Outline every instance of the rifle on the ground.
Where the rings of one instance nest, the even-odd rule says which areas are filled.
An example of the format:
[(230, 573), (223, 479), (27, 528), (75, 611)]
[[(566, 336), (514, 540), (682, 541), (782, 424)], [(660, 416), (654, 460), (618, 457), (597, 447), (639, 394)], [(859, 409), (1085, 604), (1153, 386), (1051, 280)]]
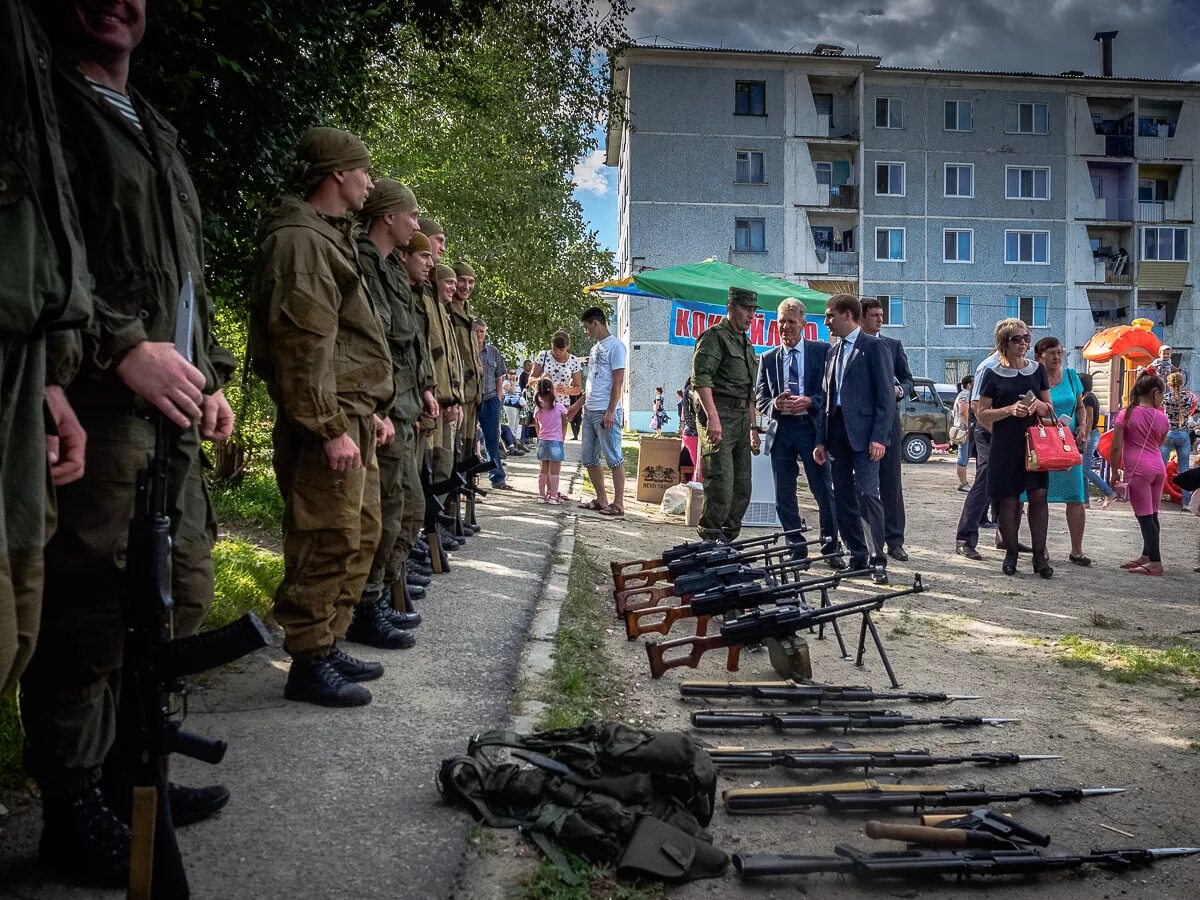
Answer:
[[(134, 514), (130, 523), (125, 570), (127, 585), (121, 608), (125, 630), (118, 735), (121, 760), (129, 765), (127, 772), (114, 765), (118, 779), (128, 778), (132, 792), (131, 819), (132, 838), (129, 895), (133, 899), (180, 900), (191, 895), (175, 835), (168, 800), (168, 757), (173, 752), (216, 765), (224, 756), (226, 743), (186, 732), (174, 716), (172, 695), (185, 695), (181, 679), (233, 661), (270, 643), (270, 636), (262, 622), (251, 612), (221, 629), (173, 640), (171, 481), (171, 452), (178, 438), (175, 426), (156, 412), (154, 450), (146, 468), (138, 473)], [(190, 362), (193, 358), (194, 291), (190, 272), (181, 290), (176, 316), (175, 349)]]
[(859, 749), (831, 745), (817, 748), (777, 748), (757, 750), (737, 747), (720, 747), (706, 750), (713, 764), (720, 768), (763, 769), (776, 767), (795, 770), (828, 770), (861, 769), (865, 774), (871, 769), (921, 768), (967, 764), (988, 767), (1017, 764), (1023, 762), (1056, 759), (1062, 758), (1056, 755), (1025, 755), (1002, 751), (979, 751), (966, 754), (935, 754), (925, 749)]
[(674, 583), (684, 576), (720, 566), (740, 563), (744, 564), (771, 565), (775, 561), (793, 561), (796, 553), (807, 552), (808, 547), (822, 542), (818, 538), (810, 541), (767, 546), (761, 549), (749, 548), (734, 548), (724, 545), (673, 560), (665, 566), (628, 575), (617, 576), (614, 580), (614, 600), (618, 605), (618, 614), (623, 611), (621, 607), (632, 608), (634, 602), (623, 602), (621, 597), (636, 591), (643, 591), (663, 582)]
[(1025, 800), (1054, 805), (1081, 801), (1089, 797), (1121, 793), (1123, 788), (1080, 788), (1034, 787), (1027, 790), (990, 790), (980, 785), (924, 785), (882, 784), (872, 780), (823, 785), (733, 789), (723, 792), (726, 810), (732, 814), (782, 811), (822, 807), (832, 810), (849, 811), (882, 810), (899, 808), (980, 807), (990, 803), (1009, 803)]
[(839, 729), (846, 731), (853, 729), (872, 729), (889, 730), (906, 727), (934, 725), (950, 728), (975, 727), (1013, 723), (1020, 720), (1009, 718), (983, 717), (972, 715), (917, 717), (891, 710), (869, 709), (832, 710), (820, 708), (805, 708), (794, 712), (780, 713), (757, 710), (710, 710), (693, 712), (691, 719), (693, 727), (701, 729), (752, 729), (769, 726), (778, 731)]
[[(770, 584), (785, 583), (792, 572), (807, 571), (817, 562), (843, 558), (844, 554), (839, 552), (813, 557), (787, 559), (774, 563), (758, 561), (761, 554), (749, 554), (728, 560), (720, 560), (709, 566), (685, 570), (676, 575), (666, 571), (662, 580), (667, 583), (649, 582), (643, 585), (614, 591), (615, 608), (619, 617), (633, 610), (652, 608), (663, 600), (677, 597), (681, 599), (724, 586), (761, 581)], [(771, 550), (766, 552), (775, 555), (781, 551)]]
[(864, 826), (864, 833), (871, 839), (888, 839), (935, 847), (967, 848), (1016, 849), (1031, 845), (1045, 847), (1051, 843), (1051, 836), (1038, 831), (1015, 820), (1010, 816), (985, 807), (965, 814), (922, 818), (940, 820), (935, 824), (903, 825), (870, 820)]
[[(859, 657), (860, 662), (870, 613), (879, 610), (887, 600), (924, 591), (921, 576), (916, 574), (912, 588), (875, 595), (844, 603), (813, 609), (800, 605), (788, 605), (755, 610), (723, 624), (719, 635), (685, 637), (663, 642), (647, 642), (646, 646), (652, 677), (659, 678), (669, 669), (683, 666), (696, 667), (705, 652), (728, 647), (727, 671), (737, 671), (741, 652), (747, 645), (759, 644), (768, 639), (788, 638), (799, 632), (852, 615), (864, 615), (863, 632), (860, 636)], [(698, 616), (702, 611), (695, 599), (691, 608)], [(687, 652), (673, 655), (675, 651), (687, 648)], [(882, 651), (882, 644), (876, 639), (876, 646)]]
[(784, 681), (750, 682), (722, 681), (685, 681), (680, 683), (680, 694), (684, 697), (727, 698), (745, 698), (776, 701), (806, 705), (820, 705), (827, 702), (882, 702), (905, 701), (919, 703), (950, 702), (982, 699), (975, 695), (952, 695), (936, 692), (877, 692), (870, 687), (812, 684)]
[(1091, 865), (1122, 871), (1149, 866), (1158, 860), (1200, 854), (1200, 848), (1102, 849), (1085, 854), (1055, 853), (1033, 847), (1016, 850), (977, 849), (928, 851), (916, 850), (869, 853), (841, 843), (835, 847), (835, 857), (745, 854), (732, 856), (734, 867), (744, 879), (778, 875), (795, 875), (824, 873), (849, 874), (865, 880), (886, 879), (927, 879), (931, 876), (948, 875), (959, 877), (1011, 875), (1076, 869)]
[[(703, 586), (701, 590), (681, 595), (679, 605), (665, 605), (626, 609), (625, 616), (627, 638), (631, 640), (648, 633), (668, 634), (676, 621), (687, 618), (697, 618), (697, 635), (705, 636), (708, 617), (770, 604), (789, 605), (802, 601), (804, 594), (815, 591), (820, 592), (823, 604), (827, 602), (828, 590), (837, 587), (846, 573), (836, 573), (803, 581), (770, 583), (767, 569), (753, 569), (743, 566), (727, 566), (706, 572), (696, 573), (686, 576), (688, 582)], [(714, 578), (724, 578), (727, 583), (711, 583)], [(803, 559), (793, 563), (809, 562)]]
[(735, 542), (708, 540), (686, 544), (664, 551), (661, 559), (611, 562), (615, 591), (671, 579), (681, 572), (729, 561), (742, 561), (785, 554), (795, 546), (788, 541), (789, 537), (801, 538), (804, 527), (792, 531), (776, 533), (765, 537)]

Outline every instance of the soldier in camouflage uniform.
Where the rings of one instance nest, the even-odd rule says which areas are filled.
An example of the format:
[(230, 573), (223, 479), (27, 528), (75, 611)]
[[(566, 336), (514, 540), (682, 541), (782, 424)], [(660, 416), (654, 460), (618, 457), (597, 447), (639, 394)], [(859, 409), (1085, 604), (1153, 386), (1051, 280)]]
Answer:
[(746, 333), (757, 308), (757, 293), (731, 286), (728, 293), (727, 315), (716, 325), (706, 330), (695, 343), (692, 364), (692, 385), (699, 395), (703, 409), (699, 431), (705, 481), (704, 506), (698, 526), (701, 538), (735, 540), (752, 493), (751, 455), (759, 440), (754, 425), (754, 390), (757, 371), (757, 358)]
[[(99, 27), (72, 4), (61, 4), (63, 52), (54, 62), (54, 90), (69, 187), (74, 194), (93, 287), (94, 319), (81, 342), (79, 369), (66, 394), (88, 436), (84, 478), (59, 490), (57, 531), (45, 549), (46, 574), (39, 642), (22, 681), (22, 714), (26, 735), (26, 767), (42, 789), (44, 828), (40, 853), (53, 868), (115, 885), (128, 878), (129, 832), (110, 810), (130, 796), (119, 790), (127, 764), (114, 748), (125, 629), (121, 609), (126, 587), (127, 524), (134, 512), (137, 476), (154, 450), (156, 408), (184, 431), (171, 449), (168, 509), (171, 521), (175, 633), (185, 635), (197, 630), (213, 596), (212, 548), (217, 530), (202, 479), (201, 439), (225, 440), (232, 429), (232, 413), (221, 389), (235, 367), (232, 356), (217, 345), (212, 332), (212, 300), (205, 289), (200, 207), (173, 129), (127, 82), (129, 59), (145, 32), (144, 9), (133, 3)], [(200, 791), (171, 786), (169, 799), (174, 820), (182, 824), (206, 817), (227, 802), (229, 792), (218, 786)], [(180, 289), (189, 273), (195, 286), (192, 364), (173, 345)]]
[(285, 505), (283, 531), (285, 574), (275, 596), (274, 615), (285, 631), (284, 649), (293, 657), (284, 697), (326, 706), (355, 706), (369, 704), (372, 695), (360, 682), (380, 677), (383, 666), (354, 659), (337, 646), (344, 637), (384, 648), (411, 645), (413, 636), (391, 625), (377, 605), (360, 603), (381, 531), (379, 471), (375, 447), (392, 439), (392, 421), (377, 414), (391, 410), (394, 394), (391, 358), (380, 321), (364, 287), (362, 266), (345, 214), (362, 208), (372, 188), (369, 151), (356, 136), (333, 128), (312, 128), (300, 139), (294, 176), (301, 195), (284, 196), (260, 226), (254, 304), (248, 350), (277, 407), (273, 463)]
[[(407, 187), (389, 179), (380, 179), (360, 213), (365, 230), (358, 233), (358, 246), (367, 288), (382, 323), (391, 356), (396, 395), (389, 413), (396, 433), (392, 441), (379, 448), (382, 532), (363, 594), (363, 602), (379, 604), (394, 625), (402, 629), (417, 627), (422, 619), (414, 609), (406, 581), (406, 561), (415, 531), (404, 523), (420, 522), (424, 513), (424, 497), (420, 487), (417, 442), (417, 421), (422, 412), (436, 416), (437, 404), (433, 394), (434, 382), (409, 286), (408, 273), (394, 250), (408, 245), (417, 226), (417, 199)], [(413, 505), (415, 517), (407, 511)]]
[[(479, 406), (482, 400), (482, 371), (474, 334), (474, 319), (469, 306), (470, 290), (464, 290), (465, 280), (459, 273), (461, 262), (450, 268), (455, 285), (448, 307), (449, 316), (456, 339), (463, 370), (463, 423), (460, 429), (457, 456), (458, 461), (478, 459), (476, 440)], [(471, 520), (473, 516), (467, 515), (466, 522), (456, 509), (456, 536), (476, 534), (481, 528)], [(468, 505), (468, 513), (474, 510), (472, 500)], [(471, 289), (474, 284), (473, 272), (469, 279)]]

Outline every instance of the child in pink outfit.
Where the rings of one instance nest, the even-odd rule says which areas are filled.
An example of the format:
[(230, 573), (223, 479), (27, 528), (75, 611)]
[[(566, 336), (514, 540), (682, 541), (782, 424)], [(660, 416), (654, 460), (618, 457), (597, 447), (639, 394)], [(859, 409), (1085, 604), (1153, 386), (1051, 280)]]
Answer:
[(564, 427), (567, 421), (566, 411), (556, 400), (554, 387), (550, 379), (543, 379), (539, 382), (535, 400), (534, 422), (538, 433), (537, 457), (540, 462), (539, 482), (539, 496), (542, 503), (560, 504), (562, 500), (559, 490), (560, 469), (564, 458)]
[(1163, 574), (1161, 559), (1159, 509), (1166, 476), (1165, 466), (1159, 449), (1170, 427), (1168, 419), (1162, 408), (1165, 394), (1165, 383), (1153, 373), (1147, 372), (1138, 377), (1130, 396), (1130, 404), (1116, 419), (1110, 457), (1112, 472), (1122, 470), (1132, 508), (1142, 533), (1143, 541), (1143, 554), (1120, 567), (1135, 574), (1158, 576)]

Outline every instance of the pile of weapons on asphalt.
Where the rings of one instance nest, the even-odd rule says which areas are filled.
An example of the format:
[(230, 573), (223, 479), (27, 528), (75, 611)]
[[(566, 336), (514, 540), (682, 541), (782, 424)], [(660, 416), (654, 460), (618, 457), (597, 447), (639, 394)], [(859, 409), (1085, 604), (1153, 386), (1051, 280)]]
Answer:
[[(848, 657), (838, 620), (861, 616), (856, 661), (860, 667), (869, 632), (894, 689), (900, 687), (871, 616), (889, 600), (925, 590), (919, 573), (907, 589), (873, 594), (866, 590), (849, 602), (831, 603), (830, 593), (863, 572), (847, 571), (836, 562), (837, 554), (805, 557), (806, 549), (824, 541), (803, 542), (803, 529), (731, 543), (700, 541), (669, 548), (657, 559), (612, 563), (615, 605), (630, 642), (645, 634), (670, 635), (678, 624), (694, 619), (694, 634), (645, 643), (653, 679), (678, 666), (696, 667), (705, 651), (727, 649), (727, 670), (737, 671), (743, 650), (765, 648), (780, 681), (681, 681), (680, 696), (711, 704), (691, 714), (693, 729), (727, 731), (770, 727), (778, 732), (829, 730), (887, 730), (923, 726), (958, 729), (1010, 723), (1017, 719), (974, 715), (912, 715), (891, 709), (859, 706), (868, 703), (944, 703), (981, 698), (926, 692), (876, 691), (868, 687), (827, 685), (813, 681), (805, 634), (831, 627), (843, 658)], [(1010, 875), (1094, 866), (1120, 870), (1144, 867), (1160, 859), (1200, 854), (1200, 848), (1102, 849), (1080, 854), (1051, 846), (1051, 838), (988, 806), (1025, 800), (1054, 806), (1124, 791), (1120, 787), (1041, 787), (1006, 789), (978, 784), (904, 784), (895, 776), (866, 777), (870, 772), (960, 765), (992, 768), (1061, 757), (998, 751), (941, 754), (925, 749), (861, 749), (842, 742), (823, 746), (752, 749), (737, 746), (707, 749), (717, 769), (783, 769), (816, 777), (835, 771), (860, 771), (867, 780), (725, 790), (722, 799), (730, 815), (784, 813), (817, 808), (850, 813), (957, 808), (950, 814), (922, 814), (918, 825), (867, 821), (866, 837), (907, 842), (903, 851), (870, 852), (839, 843), (831, 856), (736, 854), (732, 861), (742, 878), (820, 873), (850, 874), (865, 879), (921, 879), (933, 876)], [(758, 709), (731, 709), (711, 706), (722, 699), (758, 703)], [(812, 573), (812, 567), (823, 562), (833, 571)]]

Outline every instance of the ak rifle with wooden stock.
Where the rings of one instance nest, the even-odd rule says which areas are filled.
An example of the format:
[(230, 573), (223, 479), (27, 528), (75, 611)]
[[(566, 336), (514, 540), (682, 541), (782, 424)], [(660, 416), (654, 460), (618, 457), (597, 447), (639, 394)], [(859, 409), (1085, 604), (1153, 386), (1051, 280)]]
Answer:
[(679, 684), (681, 697), (722, 698), (740, 698), (786, 702), (791, 704), (816, 706), (831, 702), (883, 702), (906, 701), (916, 703), (943, 703), (982, 699), (975, 695), (950, 695), (938, 692), (878, 692), (866, 686), (843, 686), (787, 681), (742, 682), (732, 681), (684, 681)]
[[(805, 528), (735, 542), (706, 540), (684, 544), (664, 551), (661, 558), (610, 563), (616, 591), (623, 590), (637, 582), (639, 586), (670, 579), (681, 573), (725, 561), (738, 561), (784, 554), (801, 545), (788, 543), (788, 537), (801, 537)], [(813, 545), (819, 541), (807, 541), (802, 546)]]
[(706, 750), (714, 766), (721, 768), (756, 769), (781, 768), (795, 770), (825, 771), (851, 769), (861, 769), (864, 774), (873, 769), (920, 768), (960, 765), (991, 767), (1015, 765), (1023, 762), (1060, 759), (1058, 755), (1026, 755), (1003, 751), (980, 751), (964, 754), (936, 754), (924, 749), (864, 749), (830, 745), (816, 748), (773, 748), (757, 750), (738, 747), (719, 747)]
[(844, 557), (841, 552), (821, 556), (787, 560), (771, 564), (754, 565), (756, 554), (702, 568), (682, 572), (676, 576), (662, 579), (667, 583), (649, 582), (645, 585), (614, 591), (615, 608), (619, 616), (628, 614), (631, 610), (652, 609), (664, 599), (679, 598), (682, 604), (695, 595), (733, 585), (757, 583), (777, 584), (785, 582), (789, 573), (809, 570), (814, 563)]
[(852, 573), (839, 572), (809, 580), (770, 584), (753, 580), (716, 586), (701, 592), (680, 596), (680, 605), (666, 605), (626, 609), (625, 616), (627, 638), (631, 641), (646, 633), (668, 634), (676, 621), (688, 618), (697, 618), (696, 635), (707, 635), (707, 625), (709, 617), (735, 611), (742, 611), (769, 604), (788, 605), (785, 601), (797, 602), (808, 592), (819, 591), (824, 602), (829, 590), (837, 587), (841, 579)]
[(801, 708), (787, 713), (756, 710), (709, 710), (692, 712), (691, 720), (693, 727), (700, 729), (731, 730), (752, 729), (769, 726), (778, 731), (839, 729), (846, 731), (855, 729), (872, 730), (890, 730), (907, 727), (934, 725), (950, 728), (976, 727), (1014, 723), (1018, 719), (986, 717), (971, 715), (948, 715), (929, 717), (915, 717), (891, 710), (869, 709), (827, 709), (819, 708)]
[[(921, 576), (917, 573), (912, 587), (815, 609), (800, 605), (782, 605), (767, 609), (757, 609), (723, 624), (719, 634), (687, 637), (661, 642), (646, 642), (652, 678), (660, 678), (668, 669), (685, 666), (695, 668), (706, 651), (728, 648), (727, 671), (737, 671), (741, 652), (748, 645), (758, 644), (768, 639), (784, 639), (802, 631), (835, 621), (841, 617), (878, 611), (887, 600), (924, 591)], [(713, 607), (699, 607), (698, 598), (690, 605), (695, 615), (714, 614), (720, 610)], [(779, 587), (794, 590), (795, 584)]]
[(1093, 850), (1086, 854), (1059, 853), (1032, 847), (1015, 850), (977, 849), (953, 850), (915, 850), (869, 853), (845, 844), (835, 846), (833, 857), (782, 855), (737, 854), (732, 857), (734, 867), (743, 879), (771, 876), (827, 873), (851, 875), (864, 880), (903, 879), (922, 880), (945, 875), (958, 877), (1020, 875), (1078, 869), (1085, 866), (1098, 866), (1119, 871), (1142, 868), (1161, 860), (1200, 854), (1200, 848), (1182, 847), (1170, 848)]
[(1081, 801), (1087, 798), (1124, 792), (1124, 788), (1035, 787), (1025, 790), (990, 790), (981, 785), (924, 785), (887, 784), (865, 779), (864, 781), (820, 785), (732, 789), (723, 793), (726, 810), (731, 814), (781, 812), (819, 807), (841, 811), (870, 811), (910, 808), (914, 810), (944, 807), (981, 807), (991, 803), (1010, 803), (1025, 800), (1054, 805)]

